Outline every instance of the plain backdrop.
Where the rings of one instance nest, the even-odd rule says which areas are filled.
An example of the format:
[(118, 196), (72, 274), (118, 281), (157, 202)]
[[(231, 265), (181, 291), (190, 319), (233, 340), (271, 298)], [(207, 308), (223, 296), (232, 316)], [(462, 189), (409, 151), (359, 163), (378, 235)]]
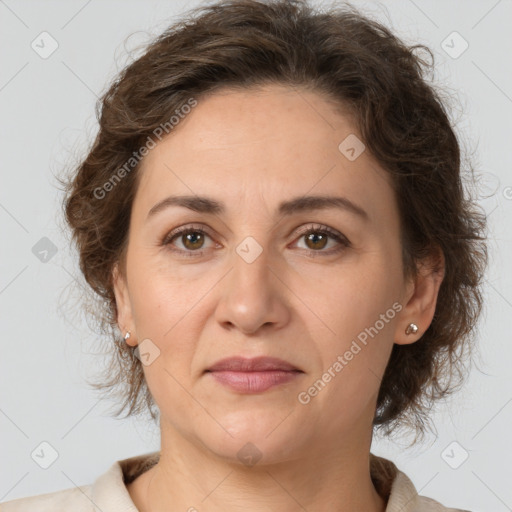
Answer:
[[(158, 33), (189, 8), (200, 4), (196, 1), (130, 0), (88, 0), (44, 1), (0, 0), (0, 111), (1, 177), (0, 200), (1, 251), (0, 268), (1, 353), (0, 390), (0, 502), (89, 483), (117, 460), (159, 449), (159, 432), (149, 421), (113, 419), (108, 413), (109, 404), (87, 387), (85, 380), (99, 365), (98, 357), (89, 350), (95, 337), (72, 295), (67, 295), (79, 277), (77, 260), (61, 230), (60, 195), (53, 176), (82, 155), (95, 133), (95, 102), (113, 76), (128, 62), (128, 52)], [(437, 432), (428, 436), (423, 443), (406, 450), (403, 439), (376, 439), (371, 451), (392, 459), (413, 481), (419, 493), (437, 499), (444, 504), (475, 511), (498, 512), (512, 510), (512, 490), (510, 473), (512, 402), (510, 319), (512, 315), (512, 163), (511, 152), (512, 86), (511, 53), (512, 2), (508, 0), (395, 0), (387, 2), (352, 2), (368, 14), (384, 22), (409, 43), (424, 43), (433, 50), (437, 64), (435, 80), (451, 92), (456, 105), (452, 114), (480, 175), (481, 203), (489, 215), (490, 263), (485, 286), (485, 310), (479, 327), (477, 359), (464, 389), (445, 403), (439, 404), (433, 416)], [(58, 457), (48, 469), (40, 467), (34, 454), (49, 447), (40, 443), (49, 443)], [(57, 45), (55, 52), (43, 59), (42, 53)]]

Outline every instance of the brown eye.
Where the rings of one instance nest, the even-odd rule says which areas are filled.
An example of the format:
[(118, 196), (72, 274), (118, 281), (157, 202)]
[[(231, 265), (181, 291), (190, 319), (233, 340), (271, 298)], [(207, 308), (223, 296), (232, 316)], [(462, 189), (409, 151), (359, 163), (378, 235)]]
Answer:
[[(352, 246), (347, 238), (339, 232), (335, 231), (327, 226), (321, 225), (319, 226), (310, 226), (300, 234), (299, 242), (304, 241), (305, 247), (301, 247), (305, 250), (313, 257), (323, 255), (328, 256), (342, 251)], [(329, 246), (330, 240), (334, 242)]]
[(181, 240), (185, 248), (189, 250), (194, 250), (201, 249), (204, 243), (204, 234), (200, 232), (196, 231), (192, 231), (181, 235)]
[(168, 246), (171, 251), (188, 256), (199, 256), (203, 254), (203, 249), (208, 249), (206, 242), (207, 238), (212, 239), (202, 228), (196, 227), (189, 227), (176, 230), (167, 235), (161, 243), (164, 246)]
[(326, 233), (314, 232), (307, 235), (305, 235), (306, 245), (311, 249), (317, 250), (322, 249), (326, 246), (329, 237)]

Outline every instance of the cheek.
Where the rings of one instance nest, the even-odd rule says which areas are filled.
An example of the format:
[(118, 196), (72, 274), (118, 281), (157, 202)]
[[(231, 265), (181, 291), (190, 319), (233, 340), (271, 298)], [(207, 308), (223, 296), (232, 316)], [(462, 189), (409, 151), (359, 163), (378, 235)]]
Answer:
[(348, 396), (360, 396), (377, 390), (393, 344), (393, 337), (397, 316), (403, 307), (398, 301), (399, 295), (400, 269), (379, 251), (366, 256), (360, 266), (354, 266), (350, 272), (340, 272), (333, 275), (329, 282), (329, 292), (323, 295), (316, 295), (314, 307), (323, 321), (330, 328), (324, 330), (325, 335), (317, 338), (316, 344), (320, 351), (324, 371), (329, 370), (336, 375), (334, 386), (328, 385), (333, 389), (344, 388), (343, 395)]
[(201, 279), (196, 279), (180, 275), (178, 266), (165, 265), (160, 262), (154, 262), (154, 258), (141, 256), (134, 261), (132, 275), (133, 279), (131, 283), (133, 291), (132, 303), (134, 304), (134, 321), (146, 337), (154, 337), (158, 339), (171, 339), (174, 331), (179, 328), (181, 323), (186, 320), (187, 315), (196, 307), (201, 296), (212, 286), (211, 279), (203, 275)]
[[(400, 296), (400, 277), (393, 264), (375, 253), (361, 259), (360, 263), (349, 268), (330, 273), (319, 281), (323, 283), (322, 291), (310, 285), (307, 294), (308, 303), (326, 328), (334, 344), (343, 346), (347, 340), (357, 336), (361, 331), (372, 326), (390, 309)], [(386, 329), (379, 323), (379, 330), (386, 331), (396, 315), (396, 311), (392, 309), (387, 316)]]
[(181, 381), (189, 378), (189, 372), (198, 334), (199, 326), (197, 322), (192, 322), (195, 308), (200, 307), (198, 303), (198, 290), (193, 287), (181, 285), (167, 275), (147, 269), (143, 272), (139, 272), (133, 283), (134, 292), (132, 301), (134, 321), (137, 327), (137, 335), (140, 341), (147, 339), (151, 340), (157, 347), (158, 357), (153, 364), (146, 366), (144, 369), (149, 385), (157, 378), (159, 383), (155, 388), (163, 386), (168, 387), (172, 382), (171, 374)]
[(189, 287), (181, 286), (164, 274), (147, 272), (140, 273), (137, 283), (137, 296), (134, 302), (134, 320), (137, 326), (137, 333), (140, 339), (150, 339), (158, 348), (158, 356), (148, 365), (143, 366), (146, 381), (149, 389), (162, 414), (166, 416), (171, 410), (174, 418), (187, 418), (196, 413), (185, 389), (190, 389), (190, 374), (198, 336), (198, 323), (194, 321), (194, 310), (193, 305), (197, 303), (197, 292)]
[(388, 299), (385, 290), (380, 293), (374, 289), (374, 293), (363, 300), (348, 300), (340, 295), (337, 301), (339, 311), (338, 322), (333, 324), (336, 334), (316, 339), (316, 345), (321, 355), (322, 364), (320, 370), (312, 374), (303, 390), (314, 402), (313, 409), (330, 418), (329, 422), (339, 427), (339, 422), (348, 423), (372, 410), (371, 404), (375, 401), (383, 374), (392, 349), (395, 318), (400, 305)]

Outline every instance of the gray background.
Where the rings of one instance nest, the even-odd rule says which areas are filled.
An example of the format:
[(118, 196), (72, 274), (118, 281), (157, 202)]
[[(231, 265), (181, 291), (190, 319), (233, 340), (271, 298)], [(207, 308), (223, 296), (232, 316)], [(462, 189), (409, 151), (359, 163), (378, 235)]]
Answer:
[[(108, 417), (109, 403), (96, 395), (84, 383), (98, 365), (99, 355), (94, 356), (95, 335), (87, 324), (72, 290), (79, 276), (76, 258), (70, 250), (59, 219), (61, 198), (53, 176), (80, 158), (95, 132), (94, 104), (112, 76), (128, 61), (128, 51), (162, 30), (180, 14), (200, 2), (131, 0), (29, 1), (0, 0), (0, 92), (1, 156), (0, 223), (1, 227), (0, 304), (2, 317), (0, 389), (0, 502), (90, 483), (116, 460), (159, 449), (159, 431), (149, 422), (138, 420), (118, 420)], [(437, 59), (436, 81), (448, 87), (458, 105), (453, 112), (465, 144), (481, 174), (482, 205), (489, 214), (491, 259), (485, 287), (486, 307), (479, 330), (477, 358), (466, 387), (446, 403), (440, 404), (434, 416), (437, 432), (409, 450), (404, 439), (376, 440), (372, 452), (391, 458), (412, 479), (419, 492), (452, 506), (478, 511), (497, 512), (512, 510), (512, 488), (510, 481), (512, 402), (510, 323), (512, 312), (511, 234), (512, 212), (511, 136), (512, 102), (511, 39), (512, 7), (511, 0), (461, 1), (396, 0), (388, 2), (353, 2), (365, 12), (385, 22), (409, 43), (420, 42), (432, 47)], [(45, 440), (58, 452), (58, 458), (47, 470), (40, 467), (30, 456)], [(59, 43), (56, 51), (44, 60), (30, 45), (45, 30)], [(43, 236), (51, 240), (58, 252), (36, 256)], [(459, 55), (465, 42), (451, 34), (456, 30), (470, 46)]]

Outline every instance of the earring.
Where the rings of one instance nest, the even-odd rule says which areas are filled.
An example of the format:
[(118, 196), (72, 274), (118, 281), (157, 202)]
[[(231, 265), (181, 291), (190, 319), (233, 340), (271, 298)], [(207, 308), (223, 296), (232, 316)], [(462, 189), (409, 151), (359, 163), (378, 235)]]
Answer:
[(412, 323), (410, 323), (407, 327), (405, 331), (406, 334), (413, 334), (417, 333), (418, 329), (418, 327), (416, 324)]
[(125, 333), (124, 339), (125, 341), (129, 339), (131, 335), (130, 332), (126, 332), (126, 335)]

